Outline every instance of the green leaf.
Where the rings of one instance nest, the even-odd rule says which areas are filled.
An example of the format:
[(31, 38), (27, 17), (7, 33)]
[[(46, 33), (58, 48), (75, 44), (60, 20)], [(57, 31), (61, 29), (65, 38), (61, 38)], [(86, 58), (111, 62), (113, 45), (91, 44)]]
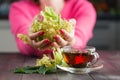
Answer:
[(40, 66), (28, 66), (24, 67), (24, 69), (33, 70), (39, 69)]
[(41, 67), (37, 70), (38, 72), (39, 73), (44, 75), (47, 71), (45, 65), (41, 65), (43, 66), (39, 66)]
[(28, 74), (37, 73), (37, 70), (25, 70), (25, 73)]
[(47, 73), (56, 72), (56, 66), (50, 67), (45, 67), (45, 65), (41, 65), (43, 66), (29, 66), (21, 68), (16, 68), (14, 69), (14, 73), (28, 74), (37, 73), (45, 75)]
[(15, 68), (14, 71), (14, 73), (25, 73), (25, 69), (23, 68)]
[(52, 67), (47, 70), (48, 74), (50, 72), (56, 72), (57, 68), (56, 66), (54, 67)]
[(30, 73), (29, 74), (33, 73), (37, 73), (37, 69), (39, 69), (39, 66), (25, 66), (27, 67), (20, 68), (16, 68), (14, 69), (14, 73), (28, 73), (26, 74)]

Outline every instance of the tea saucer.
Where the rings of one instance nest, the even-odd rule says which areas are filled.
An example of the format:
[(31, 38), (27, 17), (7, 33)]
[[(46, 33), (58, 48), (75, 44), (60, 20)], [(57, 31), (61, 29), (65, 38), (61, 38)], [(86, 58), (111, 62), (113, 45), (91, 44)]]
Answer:
[(56, 66), (60, 69), (71, 73), (80, 74), (84, 74), (94, 71), (98, 70), (102, 68), (103, 68), (103, 64), (101, 63), (97, 63), (92, 66), (85, 68), (77, 68), (69, 67), (58, 65)]

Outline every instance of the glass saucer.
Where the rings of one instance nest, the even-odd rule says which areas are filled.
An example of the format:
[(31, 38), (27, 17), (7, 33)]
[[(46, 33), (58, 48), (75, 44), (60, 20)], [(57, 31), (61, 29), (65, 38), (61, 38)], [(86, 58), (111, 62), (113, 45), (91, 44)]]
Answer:
[(94, 71), (98, 70), (102, 68), (103, 68), (103, 64), (100, 62), (98, 62), (92, 66), (84, 68), (77, 68), (69, 67), (58, 65), (56, 66), (60, 69), (71, 73), (78, 74), (84, 74)]

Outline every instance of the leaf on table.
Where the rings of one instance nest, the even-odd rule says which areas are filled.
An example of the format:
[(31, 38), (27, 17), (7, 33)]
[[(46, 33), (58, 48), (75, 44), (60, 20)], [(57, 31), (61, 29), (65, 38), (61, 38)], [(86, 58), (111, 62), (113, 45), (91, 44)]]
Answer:
[(43, 74), (43, 75), (47, 73), (56, 72), (56, 67), (46, 68), (45, 65), (41, 65), (43, 66), (29, 66), (21, 68), (18, 68), (14, 69), (14, 73), (28, 74), (36, 73)]

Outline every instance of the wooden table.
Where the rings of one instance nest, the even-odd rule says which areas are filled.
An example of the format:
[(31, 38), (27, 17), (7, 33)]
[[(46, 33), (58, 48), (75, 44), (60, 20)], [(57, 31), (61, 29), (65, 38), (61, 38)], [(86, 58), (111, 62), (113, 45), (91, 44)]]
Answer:
[(76, 75), (78, 74), (73, 74), (60, 70), (55, 73), (43, 75), (37, 74), (14, 74), (13, 71), (15, 68), (16, 67), (21, 67), (29, 65), (35, 65), (35, 62), (36, 58), (29, 57), (23, 56), (19, 54), (9, 53), (0, 53), (0, 80), (120, 80), (120, 52), (118, 51), (97, 51), (100, 55), (100, 59), (103, 60), (104, 67), (100, 70), (93, 72), (92, 72), (88, 74)]

